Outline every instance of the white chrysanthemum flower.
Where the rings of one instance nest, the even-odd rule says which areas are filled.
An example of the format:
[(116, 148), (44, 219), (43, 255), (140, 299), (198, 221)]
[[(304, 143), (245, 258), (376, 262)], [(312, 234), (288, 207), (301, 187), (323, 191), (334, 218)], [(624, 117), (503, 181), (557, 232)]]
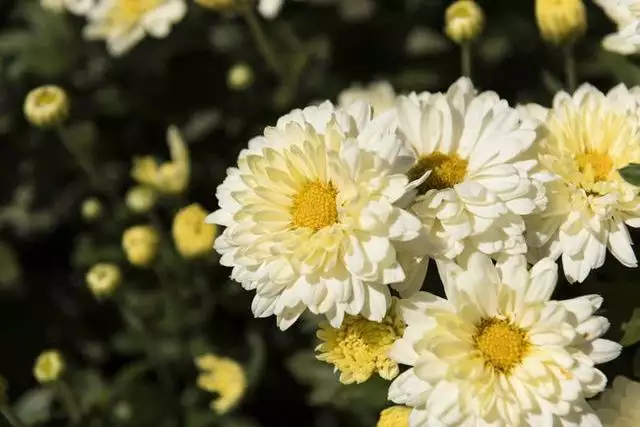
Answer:
[(472, 253), (459, 267), (450, 261), (439, 265), (447, 300), (422, 291), (399, 303), (399, 309), (407, 326), (403, 336), (390, 350), (391, 359), (412, 367), (395, 379), (389, 390), (389, 400), (413, 408), (409, 425), (413, 427), (453, 426), (460, 427), (515, 427), (536, 426), (593, 427), (601, 425), (585, 399), (594, 396), (606, 387), (607, 377), (593, 365), (612, 360), (620, 354), (621, 346), (614, 342), (599, 338), (610, 327), (607, 318), (592, 315), (601, 306), (602, 298), (594, 294), (564, 301), (549, 301), (557, 281), (557, 265), (550, 259), (543, 259), (529, 270), (524, 255), (506, 257), (495, 265), (487, 255)]
[(398, 132), (407, 150), (399, 154), (396, 163), (399, 169), (405, 171), (412, 180), (424, 178), (424, 173), (430, 171), (430, 175), (417, 188), (417, 196), (411, 209), (422, 221), (431, 236), (436, 238), (443, 249), (441, 255), (451, 259), (461, 254), (465, 249), (492, 255), (502, 253), (516, 254), (526, 252), (526, 244), (523, 236), (525, 225), (521, 217), (545, 206), (545, 199), (542, 185), (531, 177), (531, 172), (537, 163), (527, 152), (535, 139), (536, 133), (534, 121), (523, 119), (522, 115), (493, 92), (477, 93), (469, 79), (461, 78), (445, 93), (400, 96), (396, 104)]
[(386, 158), (361, 148), (367, 145), (399, 146), (392, 128), (382, 126), (383, 122), (371, 122), (371, 107), (365, 103), (352, 104), (348, 109), (336, 109), (329, 101), (318, 106), (294, 111), (279, 120), (276, 127), (268, 127), (262, 136), (253, 139), (240, 154), (237, 168), (230, 168), (226, 180), (216, 190), (220, 207), (207, 221), (227, 227), (214, 244), (224, 265), (233, 267), (232, 277), (249, 290), (257, 290), (251, 309), (258, 318), (276, 314), (280, 329), (287, 329), (307, 308), (314, 313), (325, 315), (334, 327), (340, 327), (345, 314), (360, 315), (370, 320), (382, 321), (391, 301), (388, 284), (399, 283), (406, 278), (396, 253), (397, 245), (418, 238), (421, 228), (419, 219), (392, 204), (404, 195), (408, 182), (406, 175), (392, 173), (390, 160), (395, 155), (391, 152)]
[(396, 98), (396, 94), (392, 85), (386, 81), (374, 82), (365, 87), (356, 85), (342, 91), (338, 96), (338, 102), (341, 107), (346, 107), (354, 102), (363, 101), (370, 103), (373, 108), (374, 115), (378, 115), (391, 109), (394, 105)]
[(606, 36), (603, 40), (603, 47), (610, 51), (625, 55), (637, 54), (640, 49), (640, 0), (594, 0), (596, 4), (601, 7), (611, 20), (615, 22), (618, 28), (617, 32)]
[(77, 14), (85, 15), (88, 21), (84, 31), (85, 37), (89, 39), (105, 40), (110, 53), (115, 56), (122, 55), (131, 49), (147, 35), (157, 38), (165, 38), (170, 32), (172, 25), (182, 20), (186, 13), (187, 7), (185, 0), (66, 0), (68, 9)]
[(611, 389), (607, 389), (596, 401), (592, 402), (593, 407), (596, 409), (596, 413), (602, 422), (607, 427), (635, 427), (640, 426), (640, 407), (638, 404), (640, 401), (640, 383), (619, 375), (614, 380)]
[(632, 91), (621, 84), (605, 95), (595, 88), (585, 84), (572, 95), (562, 92), (556, 95), (552, 109), (548, 110), (539, 106), (529, 107), (530, 112), (542, 122), (541, 139), (536, 146), (541, 166), (553, 174), (556, 178), (547, 183), (548, 209), (527, 219), (527, 239), (533, 259), (546, 256), (556, 259), (561, 256), (565, 275), (570, 282), (583, 282), (591, 270), (602, 266), (608, 249), (626, 267), (636, 267), (637, 263), (627, 226), (640, 227), (640, 200), (638, 188), (624, 181), (617, 170), (631, 163), (640, 163), (640, 109)]

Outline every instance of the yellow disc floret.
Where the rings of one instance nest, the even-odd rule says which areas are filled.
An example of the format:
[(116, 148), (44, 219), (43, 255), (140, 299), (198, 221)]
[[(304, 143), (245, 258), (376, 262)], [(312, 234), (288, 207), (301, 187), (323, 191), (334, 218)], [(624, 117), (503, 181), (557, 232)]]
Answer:
[(499, 373), (508, 374), (512, 371), (512, 369), (521, 363), (530, 348), (530, 343), (526, 331), (505, 319), (495, 318), (483, 319), (477, 327), (473, 338), (476, 348), (479, 350), (487, 365), (491, 367)]
[(421, 177), (427, 171), (432, 171), (427, 179), (418, 187), (421, 194), (433, 189), (440, 190), (450, 188), (464, 180), (467, 172), (468, 161), (462, 158), (456, 153), (450, 154), (446, 154), (436, 151), (436, 152), (420, 158), (416, 164), (409, 170), (408, 177), (412, 181)]
[(293, 227), (299, 227), (310, 228), (317, 231), (323, 228), (334, 224), (338, 222), (337, 199), (338, 192), (331, 182), (326, 183), (316, 180), (307, 183), (294, 197), (291, 209), (292, 223)]

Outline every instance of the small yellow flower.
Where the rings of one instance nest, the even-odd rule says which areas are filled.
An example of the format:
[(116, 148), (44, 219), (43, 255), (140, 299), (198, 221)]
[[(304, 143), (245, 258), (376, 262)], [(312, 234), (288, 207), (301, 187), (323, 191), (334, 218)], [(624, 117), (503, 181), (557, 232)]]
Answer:
[(87, 199), (83, 202), (81, 209), (82, 217), (88, 221), (92, 221), (98, 219), (102, 214), (103, 209), (102, 204), (97, 198), (94, 197)]
[(39, 383), (46, 383), (58, 380), (64, 371), (65, 365), (62, 355), (56, 350), (47, 350), (39, 355), (34, 365), (33, 370), (34, 376)]
[(54, 126), (62, 123), (68, 118), (70, 105), (68, 97), (65, 91), (59, 87), (50, 85), (48, 86), (42, 86), (32, 90), (27, 96), (24, 103), (24, 114), (28, 121), (35, 126), (45, 128)]
[(586, 10), (582, 0), (536, 0), (535, 7), (536, 18), (542, 38), (546, 41), (557, 45), (562, 44), (567, 44), (573, 42), (585, 33), (587, 26)]
[(121, 273), (120, 269), (116, 264), (108, 263), (97, 263), (88, 272), (86, 276), (86, 281), (87, 285), (93, 294), (98, 298), (111, 295), (121, 283)]
[(227, 82), (229, 87), (234, 90), (243, 90), (249, 87), (253, 82), (254, 76), (253, 71), (251, 67), (245, 63), (238, 63), (231, 67), (228, 72), (227, 78)]
[(405, 406), (401, 406), (397, 405), (384, 409), (380, 414), (378, 422), (376, 427), (409, 427), (409, 417), (411, 413), (411, 408)]
[(445, 15), (445, 32), (450, 39), (459, 44), (475, 40), (483, 30), (485, 22), (484, 12), (476, 2), (472, 0), (455, 0), (447, 9)]
[(234, 9), (238, 7), (238, 0), (195, 0), (195, 3), (205, 8), (217, 11), (222, 11), (227, 10)]
[(216, 226), (204, 223), (208, 213), (198, 204), (192, 204), (183, 208), (175, 215), (173, 223), (172, 232), (176, 247), (183, 257), (190, 258), (200, 256), (208, 253), (212, 250), (213, 244), (216, 234)]
[(360, 383), (367, 381), (374, 373), (378, 373), (383, 379), (390, 380), (396, 377), (399, 372), (398, 364), (389, 358), (387, 353), (395, 341), (401, 337), (404, 331), (404, 322), (396, 315), (392, 306), (391, 311), (380, 323), (368, 320), (360, 316), (346, 316), (340, 328), (333, 328), (324, 321), (317, 332), (317, 337), (324, 341), (316, 347), (316, 351), (321, 353), (315, 357), (320, 360), (334, 365), (336, 370), (340, 372), (340, 380), (343, 384)]
[(207, 354), (197, 358), (195, 362), (198, 367), (204, 371), (197, 379), (198, 387), (206, 391), (217, 393), (218, 397), (211, 402), (211, 407), (217, 414), (224, 414), (237, 405), (244, 395), (247, 386), (245, 374), (242, 366), (232, 359), (220, 357), (211, 354)]
[(188, 188), (190, 173), (190, 164), (188, 148), (177, 128), (172, 125), (168, 131), (167, 139), (171, 155), (171, 161), (159, 165), (153, 157), (149, 156), (134, 159), (134, 163), (131, 173), (132, 178), (142, 185), (146, 185), (151, 187), (159, 193), (175, 195), (183, 193)]
[(122, 243), (123, 248), (130, 263), (137, 266), (144, 267), (148, 266), (154, 261), (157, 254), (159, 242), (159, 237), (157, 232), (152, 226), (134, 226), (124, 231)]
[(143, 185), (138, 185), (131, 188), (126, 194), (125, 199), (126, 206), (132, 211), (138, 213), (148, 213), (154, 206), (157, 199), (157, 192), (150, 187)]

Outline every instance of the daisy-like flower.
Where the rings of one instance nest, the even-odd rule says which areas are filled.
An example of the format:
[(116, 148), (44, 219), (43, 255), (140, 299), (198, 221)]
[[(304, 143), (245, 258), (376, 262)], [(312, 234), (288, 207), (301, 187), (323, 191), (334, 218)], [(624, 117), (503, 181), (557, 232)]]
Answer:
[(570, 282), (583, 282), (592, 269), (602, 267), (608, 249), (625, 266), (634, 268), (637, 264), (627, 226), (640, 227), (640, 200), (638, 188), (624, 181), (617, 170), (631, 163), (640, 163), (640, 139), (639, 106), (633, 94), (639, 91), (630, 91), (621, 84), (605, 95), (586, 83), (572, 95), (562, 92), (556, 95), (550, 110), (537, 106), (530, 106), (529, 111), (542, 122), (540, 142), (536, 145), (541, 166), (553, 174), (555, 178), (547, 183), (548, 209), (527, 219), (527, 239), (533, 260), (544, 256), (556, 259), (561, 256), (565, 275)]
[(604, 48), (610, 51), (625, 55), (629, 55), (637, 53), (640, 49), (640, 0), (594, 0), (596, 4), (600, 6), (612, 21), (616, 23), (618, 31), (606, 36), (602, 42)]
[[(326, 102), (319, 106), (296, 110), (279, 120), (276, 127), (268, 127), (262, 136), (253, 139), (239, 157), (238, 167), (229, 169), (227, 177), (217, 190), (220, 209), (209, 216), (208, 221), (227, 227), (215, 243), (223, 265), (233, 267), (232, 278), (240, 282), (245, 289), (257, 291), (251, 308), (257, 317), (276, 315), (280, 329), (286, 329), (308, 308), (312, 313), (324, 315), (335, 328), (341, 325), (345, 314), (360, 315), (370, 320), (382, 321), (391, 302), (388, 284), (401, 283), (406, 277), (395, 250), (420, 236), (421, 225), (417, 218), (393, 204), (405, 194), (408, 180), (405, 175), (392, 172), (390, 162), (399, 146), (392, 128), (371, 121), (371, 107), (365, 103), (353, 104), (345, 110)], [(363, 146), (389, 147), (387, 157), (365, 150)]]
[(612, 360), (620, 354), (620, 344), (600, 338), (610, 326), (607, 318), (592, 315), (601, 306), (602, 298), (594, 294), (564, 301), (549, 301), (557, 281), (557, 265), (550, 259), (543, 259), (528, 270), (524, 255), (503, 258), (495, 266), (488, 256), (474, 252), (459, 266), (449, 261), (439, 267), (447, 296), (446, 300), (423, 291), (399, 303), (399, 309), (407, 326), (403, 337), (390, 349), (390, 358), (412, 367), (394, 379), (389, 391), (389, 400), (412, 407), (409, 426), (504, 427), (549, 426), (602, 426), (585, 399), (594, 396), (606, 387), (607, 377), (593, 365)]
[(640, 402), (640, 383), (619, 375), (614, 380), (611, 389), (608, 389), (595, 401), (592, 404), (595, 409), (597, 414), (605, 426), (610, 427), (636, 427), (640, 425), (640, 408), (637, 403)]
[(187, 9), (185, 0), (67, 0), (69, 9), (74, 12), (86, 16), (88, 23), (84, 31), (86, 39), (105, 40), (110, 53), (115, 56), (119, 56), (127, 52), (131, 49), (147, 35), (156, 38), (165, 38), (170, 32), (172, 25), (182, 20), (186, 13)]
[[(443, 249), (441, 255), (451, 259), (461, 254), (465, 249), (490, 254), (506, 253), (514, 254), (527, 252), (523, 234), (525, 226), (522, 216), (531, 213), (544, 206), (545, 200), (542, 185), (532, 178), (531, 172), (538, 162), (526, 153), (536, 138), (535, 121), (524, 119), (522, 115), (492, 92), (477, 93), (469, 79), (461, 78), (445, 93), (400, 96), (396, 104), (398, 133), (407, 150), (398, 154), (395, 164), (416, 184), (420, 178), (424, 180), (417, 188), (417, 195), (411, 209), (422, 221), (431, 236), (435, 237)], [(425, 173), (430, 171), (430, 175), (424, 181)]]

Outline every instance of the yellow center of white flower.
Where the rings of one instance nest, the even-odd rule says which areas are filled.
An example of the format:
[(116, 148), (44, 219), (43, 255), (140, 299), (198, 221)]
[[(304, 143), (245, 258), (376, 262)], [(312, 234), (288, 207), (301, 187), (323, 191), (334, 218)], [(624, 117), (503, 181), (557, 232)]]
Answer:
[(338, 222), (337, 201), (337, 197), (338, 191), (331, 182), (327, 183), (316, 180), (307, 183), (293, 198), (293, 203), (291, 208), (292, 224), (295, 227), (311, 228), (315, 231), (334, 224)]
[(530, 347), (530, 343), (526, 331), (504, 319), (494, 318), (483, 319), (477, 327), (473, 339), (475, 346), (481, 353), (487, 365), (491, 367), (496, 371), (508, 375), (512, 369), (521, 363)]
[(606, 181), (613, 167), (613, 161), (607, 153), (589, 152), (576, 155), (576, 162), (580, 172), (588, 174), (592, 174), (593, 178), (596, 182), (601, 181)]
[(467, 172), (468, 161), (462, 158), (455, 153), (451, 154), (446, 154), (436, 151), (437, 152), (421, 157), (415, 165), (408, 171), (408, 176), (411, 181), (415, 180), (421, 177), (426, 171), (431, 170), (431, 173), (425, 181), (418, 188), (421, 195), (432, 189), (440, 190), (450, 188), (464, 180)]
[(159, 6), (163, 0), (117, 0), (117, 1), (109, 13), (109, 20), (115, 23), (128, 26), (133, 24), (140, 19), (141, 16)]

